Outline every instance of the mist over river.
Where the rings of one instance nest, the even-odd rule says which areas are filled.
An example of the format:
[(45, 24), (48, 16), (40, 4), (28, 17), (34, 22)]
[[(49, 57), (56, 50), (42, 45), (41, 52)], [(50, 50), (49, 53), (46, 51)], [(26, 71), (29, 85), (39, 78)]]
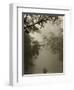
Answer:
[(64, 19), (62, 14), (62, 16), (54, 15), (50, 16), (52, 15), (26, 15), (25, 13), (24, 18), (25, 21), (24, 26), (25, 29), (24, 34), (24, 66), (23, 64), (24, 68), (24, 74), (30, 74), (47, 73), (62, 73), (63, 71), (63, 19)]
[(34, 73), (43, 73), (43, 71), (44, 67), (47, 71), (47, 73), (61, 73), (63, 68), (63, 61), (62, 63), (59, 59), (59, 55), (57, 54), (52, 54), (50, 49), (49, 49), (46, 47), (42, 48), (41, 48), (39, 52), (39, 57), (38, 55), (37, 59), (34, 60), (33, 74)]

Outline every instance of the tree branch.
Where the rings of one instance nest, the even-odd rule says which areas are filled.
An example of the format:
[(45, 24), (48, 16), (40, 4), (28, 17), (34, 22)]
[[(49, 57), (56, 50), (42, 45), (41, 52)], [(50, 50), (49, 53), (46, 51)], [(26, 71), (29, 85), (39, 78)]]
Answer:
[(36, 25), (37, 24), (42, 23), (40, 22), (44, 22), (50, 19), (47, 18), (45, 21), (45, 19), (41, 19), (41, 20), (33, 24), (29, 25), (28, 24), (25, 28), (24, 26), (25, 29)]

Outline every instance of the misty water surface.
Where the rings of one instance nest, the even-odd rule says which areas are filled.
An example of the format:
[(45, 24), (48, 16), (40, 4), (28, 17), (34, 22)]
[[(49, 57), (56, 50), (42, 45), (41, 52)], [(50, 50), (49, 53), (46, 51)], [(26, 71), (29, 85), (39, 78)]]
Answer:
[(59, 62), (58, 54), (55, 54), (55, 55), (51, 53), (51, 49), (50, 51), (49, 49), (45, 47), (45, 48), (40, 49), (39, 53), (39, 57), (38, 55), (37, 59), (34, 60), (34, 61), (33, 73), (43, 73), (43, 69), (46, 68), (47, 69), (47, 73), (57, 73), (60, 72), (58, 73), (62, 72), (62, 64), (63, 64), (60, 60)]

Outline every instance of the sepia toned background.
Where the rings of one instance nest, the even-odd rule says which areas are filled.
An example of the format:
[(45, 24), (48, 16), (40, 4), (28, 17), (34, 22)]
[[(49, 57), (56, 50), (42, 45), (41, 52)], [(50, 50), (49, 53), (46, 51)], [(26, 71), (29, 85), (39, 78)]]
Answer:
[(24, 74), (29, 74), (46, 73), (62, 73), (63, 71), (63, 33), (64, 27), (63, 29), (64, 19), (64, 15), (52, 14), (37, 14), (29, 13), (31, 14), (26, 13), (28, 14), (23, 13), (22, 18), (23, 16), (22, 21), (24, 22), (22, 26), (23, 26), (24, 34), (23, 38), (24, 38), (23, 42), (24, 46), (23, 45), (22, 51), (24, 48), (24, 68), (23, 66), (24, 70)]

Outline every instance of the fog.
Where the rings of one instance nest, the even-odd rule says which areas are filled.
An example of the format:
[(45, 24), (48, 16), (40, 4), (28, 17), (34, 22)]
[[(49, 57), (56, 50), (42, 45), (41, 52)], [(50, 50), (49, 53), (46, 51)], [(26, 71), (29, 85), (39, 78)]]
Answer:
[(23, 44), (24, 52), (24, 74), (29, 74), (46, 73), (62, 73), (63, 71), (63, 20), (64, 22), (63, 18), (63, 14), (62, 16), (52, 15), (35, 15), (25, 14), (24, 17), (23, 22), (24, 20), (23, 24), (24, 23), (23, 27), (24, 33), (24, 46)]
[(43, 69), (46, 68), (47, 72), (50, 73), (59, 73), (57, 72), (61, 73), (63, 68), (62, 65), (63, 64), (60, 60), (59, 62), (58, 54), (55, 55), (51, 53), (51, 50), (47, 50), (46, 48), (42, 48), (39, 52), (40, 53), (37, 59), (34, 60), (33, 74), (34, 73), (43, 73)]
[[(50, 48), (45, 46), (41, 48), (40, 47), (39, 54), (36, 59), (32, 60), (34, 61), (34, 65), (32, 69), (33, 71), (33, 73), (43, 73), (43, 70), (46, 69), (47, 73), (59, 73), (63, 72), (63, 62), (59, 60), (59, 55), (58, 54), (54, 54), (52, 53)], [(58, 31), (60, 27), (58, 26), (57, 28), (57, 25), (52, 25), (52, 24), (48, 22), (49, 23), (45, 24), (45, 27), (41, 29), (40, 28), (41, 33), (36, 33), (36, 32), (32, 34), (31, 32), (30, 35), (30, 36), (34, 38), (34, 40), (36, 40), (40, 43), (45, 43), (45, 40), (44, 42), (43, 37), (48, 37), (49, 39), (51, 32), (54, 32), (54, 34), (58, 35)]]

